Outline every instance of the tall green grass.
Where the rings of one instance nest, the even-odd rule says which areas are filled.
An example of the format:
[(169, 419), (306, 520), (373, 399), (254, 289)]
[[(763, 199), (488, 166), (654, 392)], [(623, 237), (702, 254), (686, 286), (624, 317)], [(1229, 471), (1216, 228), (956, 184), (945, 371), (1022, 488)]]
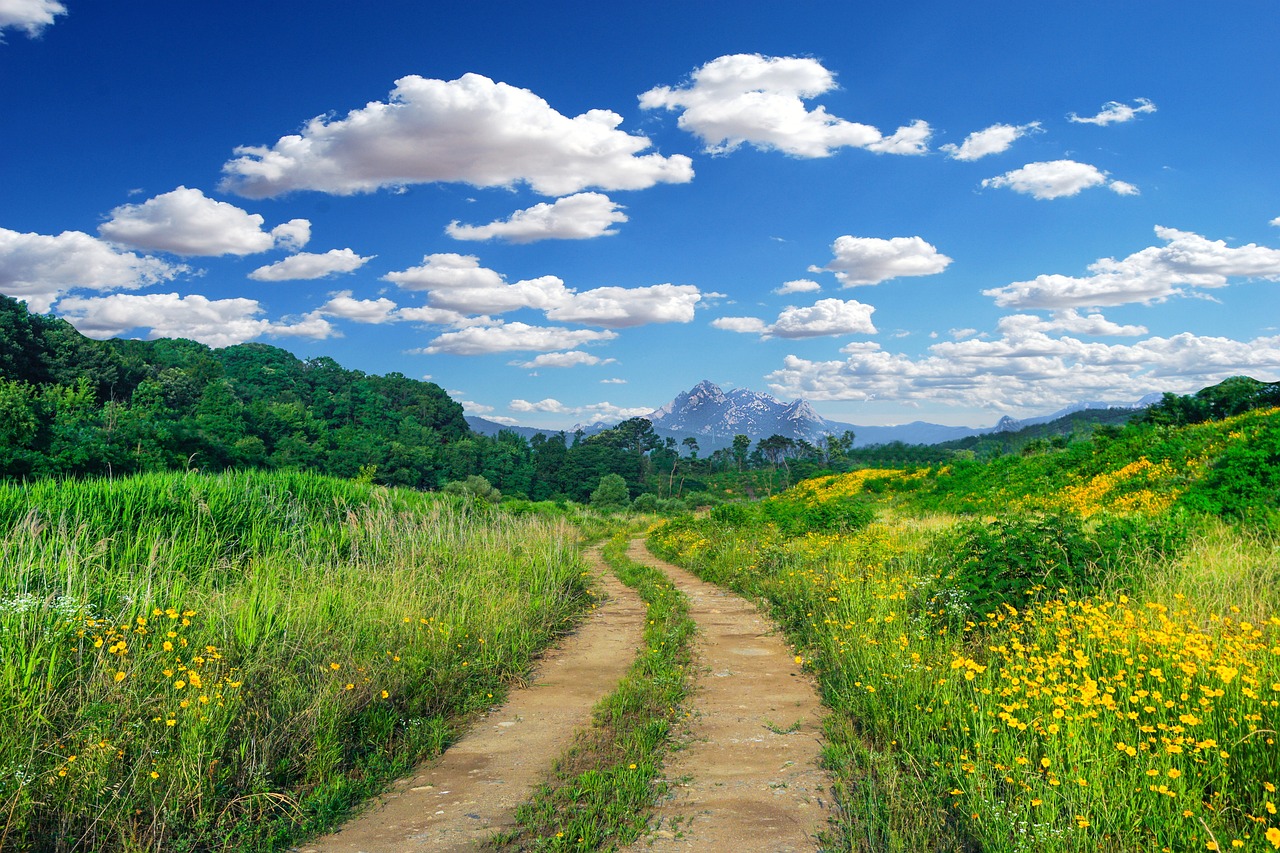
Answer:
[(0, 485), (0, 850), (273, 850), (329, 825), (416, 760), (441, 750), (465, 715), (499, 700), (508, 681), (524, 671), (532, 655), (569, 627), (590, 601), (572, 529), (561, 521), (502, 513), (467, 502), (298, 474), (153, 474), (125, 480)]
[[(1074, 450), (1076, 468), (1064, 457), (1050, 487), (1032, 475), (1050, 465), (1043, 458), (1004, 462), (985, 477), (925, 471), (887, 475), (890, 487), (861, 499), (877, 501), (878, 521), (859, 531), (789, 535), (783, 526), (729, 515), (670, 523), (651, 537), (657, 551), (710, 579), (767, 601), (819, 680), (831, 714), (826, 759), (838, 778), (839, 847), (863, 851), (1151, 851), (1280, 849), (1280, 554), (1274, 529), (1242, 503), (1233, 523), (1197, 512), (1180, 497), (1204, 493), (1204, 482), (1270, 483), (1280, 464), (1241, 470), (1231, 462), (1233, 449), (1267, 448), (1274, 414), (1159, 434), (1167, 449), (1195, 445), (1195, 455), (1157, 458), (1151, 445)], [(857, 473), (796, 488), (805, 501), (843, 500), (886, 477)], [(996, 520), (931, 516), (941, 484), (947, 487), (945, 507), (1001, 513)], [(1048, 527), (1064, 510), (1080, 516)]]

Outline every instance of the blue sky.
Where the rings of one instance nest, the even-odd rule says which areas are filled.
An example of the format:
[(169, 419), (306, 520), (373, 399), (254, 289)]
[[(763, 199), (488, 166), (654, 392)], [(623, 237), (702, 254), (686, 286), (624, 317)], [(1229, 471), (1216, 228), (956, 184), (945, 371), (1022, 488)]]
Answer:
[(702, 379), (810, 400), (825, 417), (869, 425), (921, 420), (970, 425), (1049, 412), (1078, 400), (1130, 401), (1154, 391), (1189, 392), (1236, 373), (1280, 380), (1280, 55), (1274, 2), (893, 3), (304, 3), (0, 0), (0, 291), (67, 319), (91, 337), (189, 337), (217, 347), (254, 339), (373, 373), (397, 372), (438, 382), (475, 415), (550, 428), (645, 413)]

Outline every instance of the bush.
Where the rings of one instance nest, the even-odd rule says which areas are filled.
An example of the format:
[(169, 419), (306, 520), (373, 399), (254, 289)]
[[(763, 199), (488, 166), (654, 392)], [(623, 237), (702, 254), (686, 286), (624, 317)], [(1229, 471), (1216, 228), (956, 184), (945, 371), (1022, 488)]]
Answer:
[(501, 500), (501, 492), (497, 489), (483, 476), (471, 475), (464, 480), (451, 482), (445, 485), (442, 490), (445, 494), (455, 495), (487, 503), (495, 503)]
[(1280, 507), (1280, 424), (1274, 419), (1248, 440), (1228, 445), (1203, 479), (1194, 484), (1182, 500), (1185, 505), (1195, 510), (1224, 515), (1231, 518), (1249, 520), (1266, 518)]
[(609, 474), (602, 477), (597, 487), (592, 493), (590, 499), (590, 505), (597, 510), (604, 512), (612, 512), (626, 509), (630, 503), (629, 494), (625, 480), (619, 474)]
[(960, 524), (938, 544), (951, 563), (949, 579), (962, 593), (970, 610), (979, 616), (1007, 604), (1019, 608), (1042, 589), (1054, 591), (1062, 587), (1082, 592), (1094, 586), (1097, 550), (1078, 517), (1066, 514), (1015, 515), (991, 522), (972, 521)]
[(655, 513), (658, 509), (659, 501), (656, 495), (652, 493), (642, 493), (632, 501), (631, 508), (634, 512), (647, 513)]
[(851, 532), (862, 528), (872, 521), (875, 513), (869, 504), (853, 499), (833, 499), (812, 503), (798, 501), (782, 498), (773, 498), (761, 504), (761, 513), (764, 519), (774, 523), (785, 536), (798, 536), (813, 532)]

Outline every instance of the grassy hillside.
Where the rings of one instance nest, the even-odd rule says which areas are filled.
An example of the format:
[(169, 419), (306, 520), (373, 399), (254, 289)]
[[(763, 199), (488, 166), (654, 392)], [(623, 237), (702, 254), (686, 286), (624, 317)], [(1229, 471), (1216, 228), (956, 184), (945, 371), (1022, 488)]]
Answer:
[(440, 751), (463, 716), (498, 701), (506, 683), (590, 604), (572, 531), (558, 522), (496, 513), (448, 498), (296, 474), (151, 474), (123, 480), (0, 485), (0, 709), (0, 849), (29, 851), (285, 849), (291, 838), (326, 825), (421, 757)]
[(1274, 850), (1280, 847), (1280, 751), (1276, 744), (1280, 693), (1280, 409), (1261, 409), (1221, 420), (1181, 425), (1147, 423), (1099, 435), (1095, 440), (991, 461), (965, 461), (914, 470), (871, 469), (812, 480), (758, 506), (720, 507), (704, 519), (672, 522), (653, 533), (652, 547), (706, 577), (767, 600), (789, 633), (832, 709), (827, 760), (840, 779), (840, 847), (868, 851)]

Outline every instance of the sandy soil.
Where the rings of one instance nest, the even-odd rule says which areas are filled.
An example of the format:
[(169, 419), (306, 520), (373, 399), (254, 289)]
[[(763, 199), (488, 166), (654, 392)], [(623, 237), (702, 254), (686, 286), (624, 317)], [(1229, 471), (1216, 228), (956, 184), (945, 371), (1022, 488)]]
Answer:
[(575, 634), (542, 657), (528, 687), (512, 691), (507, 703), (484, 716), (439, 758), (421, 765), (337, 833), (297, 848), (302, 853), (407, 853), (411, 851), (471, 850), (483, 838), (512, 824), (512, 815), (569, 745), (576, 731), (589, 725), (592, 706), (612, 691), (633, 661), (642, 640), (645, 608), (637, 596), (608, 573), (596, 550), (588, 554), (589, 565), (599, 574), (608, 599)]
[(669, 759), (666, 776), (676, 784), (672, 797), (660, 805), (649, 835), (634, 843), (630, 851), (749, 851), (753, 853), (818, 850), (816, 835), (826, 827), (829, 778), (819, 767), (822, 710), (814, 686), (795, 662), (793, 653), (772, 623), (749, 602), (652, 556), (638, 540), (629, 549), (631, 559), (660, 567), (690, 599), (690, 613), (699, 626), (698, 656), (699, 680), (693, 703), (696, 710), (688, 744)]

